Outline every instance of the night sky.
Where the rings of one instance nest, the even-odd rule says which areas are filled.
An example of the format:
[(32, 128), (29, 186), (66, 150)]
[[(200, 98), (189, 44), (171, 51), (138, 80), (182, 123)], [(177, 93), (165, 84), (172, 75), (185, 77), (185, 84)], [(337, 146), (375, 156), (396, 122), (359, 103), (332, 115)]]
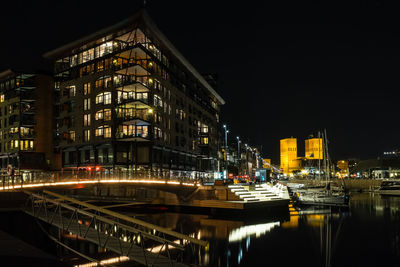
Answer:
[[(262, 145), (264, 157), (272, 157), (278, 164), (279, 156), (279, 139), (292, 136), (297, 137), (301, 149), (307, 136), (326, 127), (330, 144), (330, 154), (335, 159), (354, 157), (363, 159), (379, 157), (384, 151), (400, 148), (398, 112), (399, 68), (399, 7), (384, 1), (320, 1), (263, 1), (190, 1), (161, 1), (149, 0), (147, 4), (148, 13), (168, 38), (201, 73), (217, 73), (219, 77), (219, 93), (226, 101), (222, 114), (223, 121), (227, 123), (233, 138), (239, 135), (252, 145)], [(31, 1), (27, 4), (20, 1), (14, 1), (8, 6), (1, 5), (0, 26), (1, 45), (0, 54), (0, 71), (8, 68), (23, 69), (43, 69), (48, 67), (40, 57), (45, 52), (118, 22), (132, 15), (141, 6), (141, 1), (53, 1), (48, 3), (41, 1)]]

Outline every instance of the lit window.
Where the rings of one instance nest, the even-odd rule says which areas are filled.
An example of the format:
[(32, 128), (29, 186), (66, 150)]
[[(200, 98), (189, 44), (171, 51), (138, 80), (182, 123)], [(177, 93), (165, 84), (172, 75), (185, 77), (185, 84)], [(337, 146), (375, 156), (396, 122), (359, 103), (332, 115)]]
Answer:
[(111, 104), (111, 92), (107, 92), (105, 93), (104, 94), (104, 104)]
[(103, 117), (104, 115), (104, 120), (106, 121), (110, 121), (111, 119), (111, 111), (110, 109), (106, 109), (105, 108), (104, 113)]
[(89, 140), (90, 142), (90, 130), (84, 130), (84, 141), (88, 142)]
[(96, 98), (96, 104), (103, 103), (104, 100), (103, 93), (101, 93), (97, 95)]
[(83, 137), (86, 142), (90, 141), (90, 130), (84, 130), (83, 133)]
[(90, 110), (90, 98), (86, 98), (88, 99), (84, 99), (84, 109), (85, 111)]
[(69, 137), (71, 141), (75, 141), (76, 140), (75, 131), (69, 131)]
[(101, 56), (111, 53), (112, 51), (113, 45), (112, 47), (112, 42), (107, 42), (102, 44), (101, 44), (99, 48), (99, 57), (103, 57)]
[(84, 126), (90, 126), (91, 124), (91, 114), (84, 114), (84, 120), (83, 122)]
[(95, 116), (95, 120), (99, 120), (103, 119), (103, 110), (99, 110), (101, 111), (96, 112)]
[(0, 101), (1, 103), (4, 102), (5, 99), (4, 94), (1, 94), (0, 97)]
[(101, 93), (96, 96), (96, 104), (102, 103), (106, 105), (107, 104), (111, 104), (111, 92), (104, 92), (106, 93)]
[(103, 126), (99, 126), (101, 127), (96, 128), (95, 132), (95, 136), (103, 136), (104, 132), (104, 130)]
[(162, 132), (160, 128), (156, 127), (154, 127), (154, 133), (155, 139), (162, 139)]
[(73, 85), (69, 87), (69, 95), (70, 97), (74, 97), (76, 94), (76, 87)]
[(89, 83), (85, 83), (84, 86), (84, 95), (87, 95), (91, 93), (91, 84)]
[(107, 138), (111, 138), (111, 127), (105, 127), (104, 130), (104, 137)]

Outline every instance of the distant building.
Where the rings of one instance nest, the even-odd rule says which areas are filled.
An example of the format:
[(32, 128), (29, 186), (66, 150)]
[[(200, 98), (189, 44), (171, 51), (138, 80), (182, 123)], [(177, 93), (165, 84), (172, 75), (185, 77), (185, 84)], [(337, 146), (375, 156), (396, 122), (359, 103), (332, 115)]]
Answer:
[(338, 173), (337, 171), (337, 176), (342, 177), (346, 177), (350, 174), (348, 172), (349, 170), (349, 161), (347, 160), (339, 160), (337, 163)]
[(262, 161), (262, 168), (269, 169), (271, 170), (272, 169), (271, 164), (271, 159), (265, 158), (263, 158)]
[(281, 139), (280, 142), (280, 166), (283, 171), (283, 173), (287, 174), (291, 174), (295, 171), (300, 170), (300, 162), (297, 157), (297, 139), (292, 137), (292, 138)]
[(308, 159), (323, 159), (323, 143), (322, 138), (311, 138), (305, 140), (305, 158)]
[(16, 171), (27, 172), (34, 170), (60, 169), (60, 157), (53, 150), (54, 130), (53, 107), (54, 100), (53, 95), (54, 82), (51, 76), (43, 74), (17, 72), (9, 70), (0, 73), (0, 165), (2, 170), (13, 167)]
[(394, 150), (392, 151), (387, 151), (383, 152), (382, 158), (388, 159), (392, 158), (393, 159), (397, 158), (398, 160), (400, 157), (400, 150)]
[(400, 159), (371, 159), (369, 160), (361, 160), (356, 164), (350, 167), (351, 177), (366, 178), (400, 178)]

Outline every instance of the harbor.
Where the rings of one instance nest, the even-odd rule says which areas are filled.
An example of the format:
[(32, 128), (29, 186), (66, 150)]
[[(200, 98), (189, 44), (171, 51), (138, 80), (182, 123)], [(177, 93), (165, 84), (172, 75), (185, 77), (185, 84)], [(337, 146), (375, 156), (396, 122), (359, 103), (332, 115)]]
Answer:
[[(135, 218), (194, 237), (207, 241), (212, 249), (202, 252), (199, 261), (200, 266), (265, 266), (256, 255), (263, 253), (270, 256), (264, 260), (274, 266), (284, 266), (296, 264), (303, 266), (358, 266), (375, 264), (379, 266), (396, 266), (391, 264), (400, 260), (398, 243), (396, 238), (400, 235), (400, 230), (397, 226), (400, 221), (400, 198), (394, 197), (385, 197), (372, 193), (354, 193), (350, 201), (349, 210), (340, 212), (324, 208), (307, 208), (301, 209), (290, 207), (290, 215), (285, 218), (258, 219), (254, 218), (223, 218), (209, 214), (181, 213), (153, 209), (151, 213), (142, 209), (133, 208), (113, 209), (131, 217)], [(134, 262), (111, 251), (98, 253), (93, 243), (81, 239), (69, 233), (63, 233), (66, 243), (84, 253), (101, 260), (114, 259), (117, 266), (132, 266)], [(2, 230), (14, 231), (13, 235), (23, 238), (23, 233), (15, 233), (21, 223), (21, 218), (29, 222), (29, 218), (10, 212), (0, 214)], [(89, 261), (75, 257), (66, 249), (62, 249), (57, 252), (67, 266), (85, 266)], [(47, 263), (47, 259), (41, 259), (42, 255), (37, 253), (37, 257), (30, 256), (32, 261), (38, 264)], [(17, 263), (23, 260), (17, 254), (13, 259)], [(313, 261), (303, 255), (312, 255)], [(289, 250), (291, 258), (285, 257)], [(25, 233), (25, 238), (33, 234)], [(355, 254), (360, 256), (350, 257)]]
[(250, 4), (230, 1), (166, 1), (135, 0), (127, 2), (57, 1), (49, 5), (32, 2), (7, 1), (2, 7), (0, 34), (3, 38), (0, 51), (0, 267), (99, 267), (265, 267), (305, 266), (310, 267), (400, 267), (400, 146), (396, 121), (398, 112), (397, 45), (398, 9), (386, 1), (331, 3), (323, 1), (254, 1)]

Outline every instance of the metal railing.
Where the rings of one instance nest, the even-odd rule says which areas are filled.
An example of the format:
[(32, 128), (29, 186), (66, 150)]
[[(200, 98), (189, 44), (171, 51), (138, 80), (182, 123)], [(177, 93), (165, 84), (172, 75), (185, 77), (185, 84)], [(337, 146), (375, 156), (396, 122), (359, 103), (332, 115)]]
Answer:
[(215, 182), (210, 173), (198, 172), (193, 176), (193, 172), (173, 171), (165, 171), (131, 170), (116, 170), (111, 168), (107, 169), (96, 167), (93, 162), (93, 166), (83, 166), (71, 171), (52, 171), (20, 172), (15, 168), (13, 176), (5, 172), (0, 172), (0, 191), (13, 190), (54, 186), (58, 186), (78, 184), (115, 183), (140, 183), (177, 184), (188, 186), (196, 186), (205, 183)]
[(24, 207), (24, 212), (54, 226), (92, 242), (102, 248), (106, 248), (147, 266), (185, 266), (199, 263), (198, 254), (198, 250), (209, 250), (209, 242), (198, 239), (122, 214), (100, 207), (49, 191), (43, 190), (42, 194), (24, 191), (29, 196)]

